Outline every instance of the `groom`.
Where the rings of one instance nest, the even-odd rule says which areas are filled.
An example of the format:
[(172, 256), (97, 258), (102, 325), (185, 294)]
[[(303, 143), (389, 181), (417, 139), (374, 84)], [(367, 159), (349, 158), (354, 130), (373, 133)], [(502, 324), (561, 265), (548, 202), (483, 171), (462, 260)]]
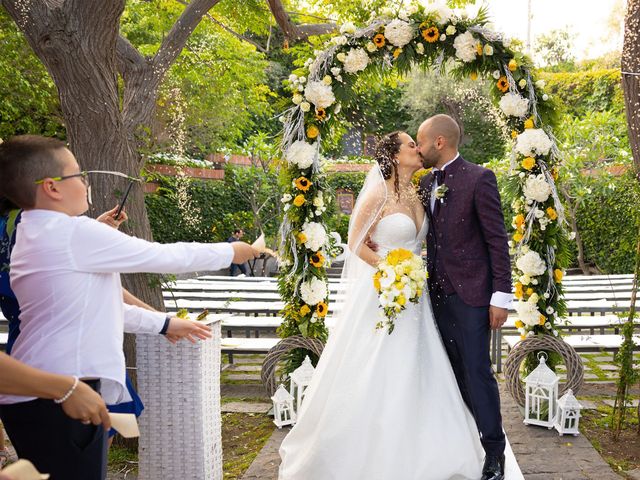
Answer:
[(481, 480), (502, 480), (504, 476), (504, 460), (505, 438), (502, 427), (498, 386), (492, 371), (489, 353), (490, 329), (499, 329), (506, 320), (511, 300), (511, 271), (508, 242), (495, 175), (492, 171), (466, 161), (459, 155), (460, 128), (453, 118), (446, 115), (436, 115), (426, 120), (419, 128), (417, 136), (418, 149), (425, 167), (433, 170), (420, 181), (420, 195), (430, 222), (427, 238), (429, 289), (434, 314), (463, 398), (475, 418), (486, 455)]

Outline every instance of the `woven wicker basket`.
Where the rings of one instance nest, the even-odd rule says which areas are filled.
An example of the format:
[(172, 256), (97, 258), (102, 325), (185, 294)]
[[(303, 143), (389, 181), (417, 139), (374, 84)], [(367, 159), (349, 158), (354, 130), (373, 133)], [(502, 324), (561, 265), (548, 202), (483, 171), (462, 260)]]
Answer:
[(559, 395), (564, 394), (566, 390), (572, 389), (574, 394), (578, 392), (582, 385), (584, 378), (584, 368), (581, 358), (573, 348), (561, 339), (551, 335), (540, 335), (526, 338), (515, 345), (506, 359), (504, 371), (508, 391), (520, 406), (525, 406), (525, 395), (520, 374), (520, 367), (525, 358), (531, 353), (542, 350), (547, 350), (556, 352), (562, 356), (566, 367), (567, 381), (559, 387)]

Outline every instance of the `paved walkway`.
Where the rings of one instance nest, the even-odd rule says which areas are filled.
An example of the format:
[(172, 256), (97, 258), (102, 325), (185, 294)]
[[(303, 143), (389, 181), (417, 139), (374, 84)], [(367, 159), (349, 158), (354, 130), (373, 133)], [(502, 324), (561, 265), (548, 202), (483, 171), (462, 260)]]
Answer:
[[(621, 477), (614, 473), (584, 436), (559, 436), (556, 431), (524, 425), (522, 421), (523, 417), (518, 406), (501, 385), (502, 408), (504, 427), (523, 474), (526, 480), (619, 480)], [(242, 480), (276, 480), (279, 462), (278, 449), (288, 430), (284, 428), (275, 432), (242, 478)]]

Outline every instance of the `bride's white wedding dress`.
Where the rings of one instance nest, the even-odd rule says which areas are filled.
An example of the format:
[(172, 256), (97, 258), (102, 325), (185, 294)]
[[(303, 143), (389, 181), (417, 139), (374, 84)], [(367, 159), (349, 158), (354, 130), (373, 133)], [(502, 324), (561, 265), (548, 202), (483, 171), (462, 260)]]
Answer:
[[(280, 480), (413, 480), (480, 479), (484, 455), (475, 423), (459, 392), (455, 378), (436, 326), (426, 291), (419, 304), (410, 304), (396, 321), (393, 333), (374, 329), (379, 317), (378, 300), (372, 283), (373, 267), (357, 259), (358, 276), (340, 315), (341, 320), (333, 328), (303, 403), (297, 423), (281, 445)], [(403, 247), (418, 254), (427, 229), (426, 218), (418, 233), (412, 219), (403, 213), (394, 213), (380, 219), (371, 236), (379, 246), (381, 256), (391, 249)], [(507, 442), (506, 459), (506, 479), (524, 479)]]

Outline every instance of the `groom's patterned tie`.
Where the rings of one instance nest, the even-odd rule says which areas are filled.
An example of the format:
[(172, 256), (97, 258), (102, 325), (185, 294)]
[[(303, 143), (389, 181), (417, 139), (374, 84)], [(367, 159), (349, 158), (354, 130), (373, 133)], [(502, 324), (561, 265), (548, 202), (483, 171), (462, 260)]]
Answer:
[[(444, 170), (436, 170), (434, 174), (436, 185), (436, 187), (440, 186), (444, 184), (445, 174)], [(438, 216), (441, 203), (440, 199), (436, 198), (433, 211), (433, 217), (435, 220)], [(433, 193), (435, 196), (435, 191)]]

